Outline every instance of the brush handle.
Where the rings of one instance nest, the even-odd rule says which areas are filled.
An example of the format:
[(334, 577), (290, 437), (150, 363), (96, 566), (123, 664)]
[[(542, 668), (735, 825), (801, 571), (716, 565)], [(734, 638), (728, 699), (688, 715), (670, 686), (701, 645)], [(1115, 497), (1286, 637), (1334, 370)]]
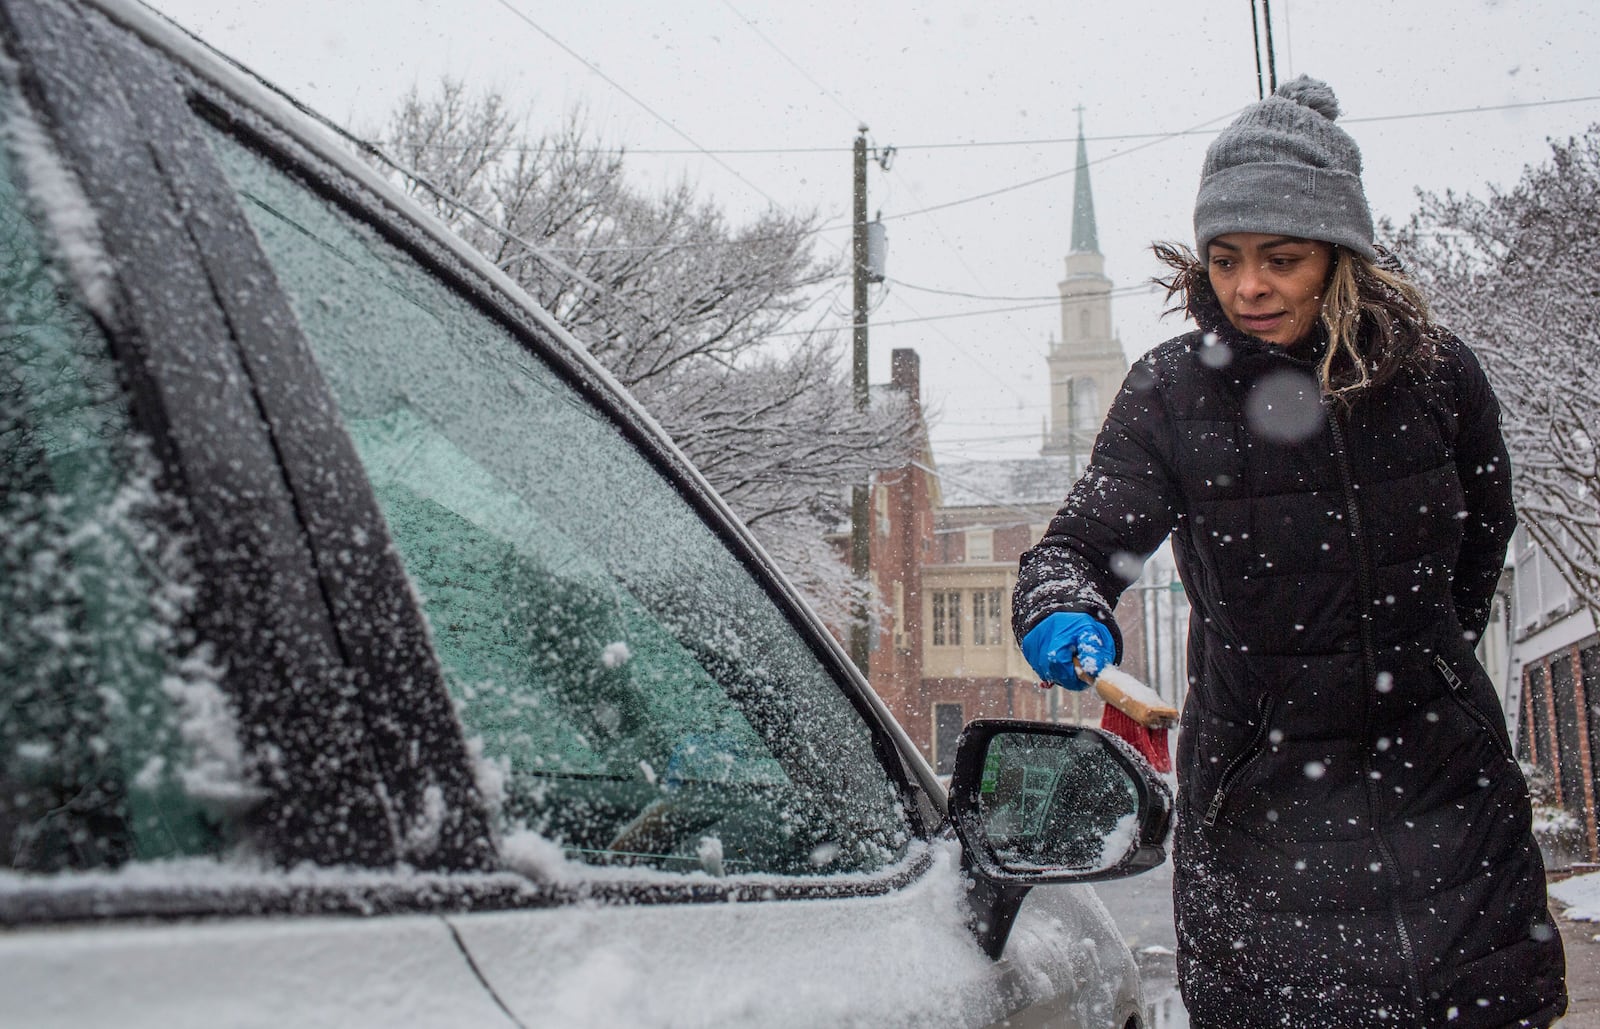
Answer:
[[(1112, 668), (1097, 676), (1085, 672), (1074, 659), (1075, 669), (1080, 679), (1092, 685), (1099, 697), (1106, 703), (1121, 711), (1147, 729), (1166, 729), (1177, 724), (1179, 712), (1163, 701), (1147, 686), (1118, 669)], [(1125, 688), (1114, 680), (1112, 671), (1116, 673), (1115, 678), (1125, 679), (1131, 688)]]

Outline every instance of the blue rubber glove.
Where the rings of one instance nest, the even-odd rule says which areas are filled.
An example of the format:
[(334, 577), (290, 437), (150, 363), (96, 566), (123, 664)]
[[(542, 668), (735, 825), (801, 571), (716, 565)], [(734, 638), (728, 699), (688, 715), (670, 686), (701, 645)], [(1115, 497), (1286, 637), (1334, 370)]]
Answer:
[(1085, 672), (1095, 675), (1116, 662), (1115, 643), (1108, 628), (1090, 615), (1074, 612), (1057, 612), (1048, 616), (1027, 633), (1021, 643), (1021, 649), (1030, 666), (1044, 680), (1072, 690), (1083, 690), (1088, 686), (1074, 671), (1073, 662), (1074, 655)]

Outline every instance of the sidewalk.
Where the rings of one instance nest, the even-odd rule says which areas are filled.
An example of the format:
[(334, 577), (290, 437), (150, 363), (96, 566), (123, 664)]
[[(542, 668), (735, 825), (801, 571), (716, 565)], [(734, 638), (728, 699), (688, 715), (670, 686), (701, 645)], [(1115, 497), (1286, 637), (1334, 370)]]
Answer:
[(1567, 920), (1558, 914), (1556, 918), (1566, 951), (1567, 982), (1569, 997), (1568, 1014), (1556, 1024), (1559, 1029), (1600, 1029), (1600, 922)]

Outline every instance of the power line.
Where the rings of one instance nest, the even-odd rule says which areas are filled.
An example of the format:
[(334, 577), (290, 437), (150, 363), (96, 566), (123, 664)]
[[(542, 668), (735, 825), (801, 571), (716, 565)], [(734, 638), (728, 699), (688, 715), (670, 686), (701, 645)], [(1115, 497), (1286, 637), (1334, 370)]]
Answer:
[[(977, 317), (1054, 307), (1060, 303), (1060, 297), (1046, 303), (1027, 304), (996, 308), (988, 308), (976, 311), (960, 312), (886, 320), (877, 320), (870, 323), (872, 328), (942, 321), (962, 318)], [(768, 334), (772, 338), (809, 334), (801, 331), (788, 331)], [(854, 324), (850, 323), (819, 331), (842, 331), (855, 328)]]
[(1587, 96), (1541, 101), (1534, 101), (1496, 105), (1402, 114), (1382, 115), (1341, 119), (1347, 123), (1367, 123), (1439, 117), (1449, 117), (1470, 114), (1488, 113), (1512, 110), (1600, 101), (1600, 95)]
[(965, 490), (973, 496), (995, 507), (1021, 514), (1031, 522), (1037, 519), (1042, 509), (1047, 506), (1058, 506), (1059, 502), (1042, 503), (1038, 505), (1038, 509), (1031, 509), (1002, 498), (996, 497), (979, 488), (975, 487), (968, 482), (963, 482), (960, 477), (950, 477), (919, 461), (911, 461), (912, 466), (939, 480)]
[(1032, 431), (1024, 433), (980, 436), (972, 437), (957, 437), (944, 439), (940, 442), (950, 445), (1012, 442), (1020, 440), (1040, 440), (1042, 435), (1040, 431)]
[[(907, 218), (987, 199), (1057, 179), (1074, 173), (1079, 166), (1075, 166), (975, 195), (898, 214), (885, 216), (882, 220)], [(1188, 129), (1162, 135), (1139, 145), (1086, 162), (1085, 167), (1098, 165), (1136, 152), (1236, 116), (1240, 109), (1236, 108), (1216, 117), (1200, 123)]]
[[(728, 0), (723, 0), (724, 6), (744, 23), (761, 40), (788, 63), (801, 75), (858, 124), (864, 124), (864, 120), (854, 113), (839, 97), (810, 74), (807, 70), (791, 57), (769, 37), (752, 21), (740, 11)], [(841, 148), (845, 153), (850, 151), (850, 147)]]
[[(1100, 301), (1109, 296), (1147, 295), (1155, 291), (1149, 285), (1114, 288), (1106, 292), (1074, 297), (1059, 296), (1038, 298), (1040, 302), (1023, 303), (1008, 306), (897, 319), (871, 321), (872, 328), (944, 321), (963, 318), (980, 317)], [(787, 331), (768, 334), (772, 338), (806, 335), (813, 331), (844, 331), (853, 329), (855, 324), (849, 323), (803, 331)], [(952, 295), (1001, 300), (1023, 298), (988, 297), (974, 294), (950, 293)], [(988, 368), (983, 363), (974, 361), (981, 367)]]
[[(729, 156), (818, 155), (833, 156), (852, 152), (849, 146), (828, 145), (801, 147), (770, 147), (688, 148), (652, 147), (624, 148), (629, 155), (672, 156), (712, 155)], [(955, 150), (1021, 147), (1043, 147), (1075, 144), (1077, 136), (1006, 140), (966, 141), (895, 145), (897, 151)], [(1125, 133), (1084, 137), (1087, 143), (1120, 142), (1169, 138), (1185, 135), (1213, 135), (1210, 129), (1190, 129), (1176, 132)], [(422, 145), (424, 149), (454, 150), (467, 149), (465, 144), (434, 143)], [(582, 153), (612, 151), (603, 147), (566, 147), (554, 149)], [(530, 152), (538, 149), (534, 144), (507, 148), (512, 152)]]
[[(970, 264), (961, 248), (955, 246), (946, 235), (938, 217), (929, 216), (927, 222), (933, 229), (939, 240), (978, 286), (982, 287), (986, 285), (982, 277)], [(954, 351), (983, 370), (997, 381), (1002, 381), (987, 364), (977, 361), (940, 328), (935, 326), (935, 331), (948, 342)], [(914, 201), (920, 206), (928, 206), (912, 182), (897, 172), (892, 174), (895, 182), (903, 184)], [(901, 283), (896, 280), (887, 280), (890, 284), (903, 286), (917, 291), (932, 292), (936, 291)], [(1029, 342), (1018, 326), (1009, 325), (1019, 341), (1025, 344)], [(1021, 395), (1013, 388), (1003, 383), (1020, 401)], [(904, 303), (897, 293), (896, 298)]]
[(695, 151), (708, 157), (734, 177), (779, 209), (783, 206), (764, 190), (746, 178), (716, 154), (706, 149), (673, 122), (552, 34), (507, 0), (493, 0), (500, 6), (615, 89), (675, 134), (686, 141)]
[[(528, 255), (598, 294), (610, 294), (625, 309), (649, 321), (652, 317), (621, 297), (617, 292), (605, 287), (528, 240), (506, 228), (389, 154), (374, 142), (362, 138), (334, 122), (260, 74), (220, 50), (171, 18), (161, 15), (168, 23), (211, 53), (363, 153), (413, 182), (443, 202), (455, 208), (493, 233), (523, 249)], [(877, 322), (878, 325), (895, 325), (1004, 312), (1005, 308), (988, 311)], [(808, 335), (827, 330), (817, 326), (810, 330), (795, 330), (768, 334), (768, 338)], [(1014, 387), (1004, 382), (989, 367), (979, 364), (1005, 388), (1021, 399)], [(811, 303), (829, 300), (838, 293), (836, 289)], [(954, 341), (940, 331), (957, 351), (965, 354)], [(1039, 304), (1015, 309), (1029, 309), (1051, 305)], [(879, 306), (888, 299), (886, 293), (879, 301)], [(584, 302), (593, 305), (593, 300), (583, 298)]]
[[(979, 428), (993, 428), (996, 420), (992, 419), (981, 421), (948, 421), (940, 419), (937, 423), (937, 428), (941, 429), (960, 428), (964, 429)], [(1025, 411), (1047, 411), (1053, 409), (1053, 404), (1037, 404), (1018, 405), (1016, 410)]]
[[(1015, 385), (1007, 381), (996, 372), (991, 362), (978, 361), (959, 343), (947, 333), (940, 325), (934, 324), (930, 328), (949, 345), (951, 349), (978, 368), (1004, 390), (1014, 396), (1020, 404), (1025, 398)], [(920, 312), (905, 298), (893, 293), (896, 302), (905, 306), (916, 314)], [(929, 316), (910, 320), (920, 322), (937, 322), (942, 316)], [(906, 320), (875, 321), (875, 325), (886, 325), (903, 324)]]
[[(712, 159), (720, 166), (727, 170), (742, 182), (754, 189), (775, 206), (779, 206), (775, 200), (735, 171), (724, 161), (702, 146), (671, 122), (602, 71), (563, 43), (506, 0), (495, 0), (499, 4), (547, 39), (627, 97), (694, 147), (696, 151)], [(863, 121), (830, 91), (812, 76), (731, 4), (728, 0), (724, 0), (724, 5), (744, 22), (757, 35), (803, 76), (832, 100), (848, 114), (853, 115), (859, 123)], [(900, 319), (874, 322), (879, 326), (888, 326), (937, 321), (957, 317), (969, 317), (985, 314), (1005, 313), (1005, 309), (992, 309), (984, 312), (971, 312), (934, 316), (924, 316), (911, 319)], [(1012, 310), (1026, 310), (1066, 303), (1066, 298), (1056, 297), (1040, 298), (1046, 303), (1017, 307)], [(963, 265), (977, 279), (976, 275), (961, 256), (958, 250), (949, 244), (948, 240), (944, 239), (945, 244), (954, 252)], [(805, 329), (771, 334), (773, 337), (803, 335), (810, 335)], [(812, 231), (818, 235), (833, 229), (846, 227), (826, 224)], [(924, 207), (923, 213), (955, 205), (954, 203)], [(945, 336), (946, 340), (960, 352), (964, 353), (954, 341)], [(975, 362), (993, 376), (993, 370), (980, 362)], [(880, 300), (880, 304), (888, 299), (887, 292)], [(1171, 137), (1159, 137), (1147, 145), (1151, 145), (1161, 139)], [(1008, 390), (1015, 392), (1012, 387), (1006, 386)], [(969, 201), (957, 201), (956, 203), (971, 202)], [(942, 229), (940, 235), (943, 240)]]
[[(724, 4), (739, 17), (757, 36), (859, 124), (865, 125), (866, 121), (844, 103), (839, 97), (820, 82), (732, 5), (731, 0), (723, 0)], [(959, 248), (955, 247), (945, 235), (937, 219), (928, 219), (940, 240), (972, 278), (981, 285), (981, 278), (969, 264)], [(1021, 394), (1002, 379), (988, 365), (973, 361), (1006, 390), (1021, 399)], [(973, 360), (960, 345), (940, 328), (935, 326), (934, 331), (948, 342), (952, 349), (970, 361)], [(892, 290), (887, 287), (882, 291), (878, 304), (874, 306), (873, 313), (890, 299)], [(910, 182), (903, 182), (916, 203), (926, 206)], [(895, 182), (905, 181), (897, 174)], [(883, 168), (888, 171), (889, 165), (884, 161)], [(902, 298), (896, 297), (897, 302), (906, 303)], [(905, 305), (915, 312), (915, 308), (909, 304)]]
[(1113, 297), (1154, 292), (1156, 287), (1145, 285), (1118, 287), (1104, 292), (1084, 295), (1080, 297), (1065, 297), (1059, 294), (1027, 296), (1011, 296), (980, 294), (914, 285), (894, 278), (887, 278), (885, 281), (900, 287), (926, 293), (972, 299), (1023, 303), (1037, 301), (1073, 301), (1082, 302), (1099, 299), (1109, 296)]
[[(850, 146), (812, 146), (807, 147), (681, 148), (562, 148), (582, 152), (611, 152), (620, 149), (631, 156), (744, 156), (816, 154), (833, 155), (850, 152)], [(1448, 117), (1594, 102), (1600, 101), (1600, 95), (1583, 96), (1504, 104), (1360, 117), (1340, 117), (1340, 124), (1352, 124)], [(1011, 147), (1044, 147), (1075, 144), (1077, 136), (1018, 139), (954, 141), (948, 142), (896, 144), (896, 151), (1004, 148)], [(1087, 143), (1161, 140), (1190, 136), (1211, 136), (1216, 131), (1202, 126), (1183, 130), (1093, 135), (1084, 137)], [(458, 150), (467, 148), (467, 144), (423, 144), (422, 149)], [(511, 152), (529, 152), (538, 148), (531, 144), (506, 148)]]
[[(287, 103), (297, 111), (347, 142), (359, 153), (386, 166), (494, 233), (522, 248), (533, 258), (584, 286), (596, 294), (610, 294), (621, 307), (649, 322), (653, 317), (622, 297), (617, 291), (609, 289), (490, 218), (390, 155), (375, 143), (361, 138), (308, 105), (258, 72), (217, 48), (169, 16), (156, 11), (165, 21), (217, 58)], [(584, 296), (583, 301), (592, 307), (596, 302)]]
[(703, 240), (684, 240), (650, 244), (624, 244), (618, 245), (578, 246), (547, 245), (542, 248), (550, 253), (586, 254), (647, 252), (661, 250), (694, 249), (716, 247), (729, 247), (771, 242), (778, 242), (819, 235), (825, 232), (842, 231), (850, 227), (848, 223), (830, 223), (824, 226), (786, 234), (771, 236), (756, 236)]

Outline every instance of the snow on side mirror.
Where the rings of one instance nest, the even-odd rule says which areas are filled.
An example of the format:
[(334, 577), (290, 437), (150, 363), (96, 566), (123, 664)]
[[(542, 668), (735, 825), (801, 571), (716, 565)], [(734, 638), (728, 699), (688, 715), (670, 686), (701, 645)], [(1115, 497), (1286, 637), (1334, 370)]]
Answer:
[(1168, 783), (1122, 741), (1095, 728), (1004, 719), (978, 719), (967, 726), (959, 739), (950, 795), (949, 813), (971, 870), (994, 884), (1023, 885), (1095, 881), (1137, 874), (1164, 862), (1173, 798)]

